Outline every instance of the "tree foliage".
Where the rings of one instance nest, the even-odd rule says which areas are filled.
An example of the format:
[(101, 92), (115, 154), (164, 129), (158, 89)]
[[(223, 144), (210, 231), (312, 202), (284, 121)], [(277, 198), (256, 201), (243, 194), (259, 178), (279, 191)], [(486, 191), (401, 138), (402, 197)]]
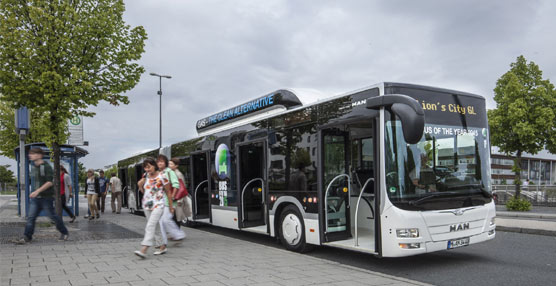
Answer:
[[(15, 155), (14, 151), (16, 147), (19, 147), (19, 139), (15, 129), (15, 124), (14, 109), (10, 108), (7, 103), (1, 100), (2, 96), (0, 93), (0, 155), (15, 159)], [(29, 132), (25, 139), (25, 143), (44, 142), (49, 138), (48, 123), (47, 122), (48, 118), (36, 111), (30, 109), (30, 122), (31, 124)], [(66, 137), (61, 135), (61, 141), (66, 141)]]
[[(57, 190), (59, 185), (59, 144), (63, 143), (67, 135), (67, 121), (75, 115), (94, 116), (87, 108), (102, 101), (115, 105), (129, 102), (128, 98), (123, 94), (137, 84), (145, 69), (136, 63), (144, 51), (144, 42), (147, 38), (144, 28), (140, 26), (132, 28), (123, 21), (123, 13), (125, 9), (123, 0), (1, 0), (0, 5), (0, 91), (3, 95), (1, 99), (12, 109), (26, 106), (41, 116), (45, 120), (47, 131), (45, 141), (53, 150), (55, 170), (54, 184)], [(57, 212), (62, 212), (57, 202)]]
[(0, 165), (0, 184), (11, 184), (16, 183), (16, 179), (14, 175), (13, 171), (9, 170), (10, 165)]
[(79, 184), (84, 184), (86, 183), (87, 175), (87, 170), (83, 164), (82, 162), (78, 162), (78, 180)]
[(111, 167), (107, 169), (103, 169), (104, 172), (106, 177), (109, 178), (111, 178), (111, 174), (113, 173), (117, 175), (115, 176), (118, 176), (118, 169), (117, 165), (112, 165)]
[[(58, 1), (41, 0), (27, 1), (5, 0), (0, 3), (0, 60), (1, 64), (0, 77), (1, 89), (6, 101), (14, 107), (26, 106), (32, 108), (38, 108), (47, 112), (54, 111), (56, 116), (68, 119), (77, 114), (88, 116), (95, 115), (85, 110), (91, 105), (96, 105), (99, 101), (104, 100), (116, 105), (129, 102), (127, 96), (121, 95), (136, 85), (144, 69), (133, 61), (139, 60), (144, 51), (145, 31), (141, 26), (132, 29), (123, 22), (124, 3), (120, 0), (90, 0)], [(61, 122), (65, 127), (66, 121)]]
[(516, 61), (510, 65), (511, 69), (503, 75), (497, 82), (494, 91), (497, 108), (488, 111), (490, 131), (490, 139), (492, 144), (499, 147), (502, 152), (509, 154), (515, 154), (517, 158), (513, 169), (516, 175), (516, 197), (519, 198), (520, 182), (519, 178), (521, 158), (523, 151), (534, 155), (545, 148), (552, 153), (556, 153), (556, 91), (553, 84), (547, 79), (542, 79), (542, 70), (532, 61), (528, 63), (524, 56), (519, 56)]

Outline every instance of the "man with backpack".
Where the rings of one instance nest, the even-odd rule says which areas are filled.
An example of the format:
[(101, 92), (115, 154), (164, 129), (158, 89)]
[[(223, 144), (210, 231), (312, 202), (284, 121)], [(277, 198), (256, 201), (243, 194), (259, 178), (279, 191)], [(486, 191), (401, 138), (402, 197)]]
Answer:
[(54, 174), (53, 169), (48, 162), (43, 160), (43, 149), (35, 147), (29, 150), (29, 160), (33, 161), (31, 172), (31, 189), (32, 191), (29, 196), (29, 213), (23, 237), (15, 241), (16, 244), (24, 244), (31, 242), (34, 232), (36, 219), (43, 209), (53, 222), (54, 221), (57, 229), (61, 234), (59, 240), (64, 241), (68, 240), (69, 234), (67, 229), (64, 224), (62, 219), (54, 212), (54, 191), (53, 178)]

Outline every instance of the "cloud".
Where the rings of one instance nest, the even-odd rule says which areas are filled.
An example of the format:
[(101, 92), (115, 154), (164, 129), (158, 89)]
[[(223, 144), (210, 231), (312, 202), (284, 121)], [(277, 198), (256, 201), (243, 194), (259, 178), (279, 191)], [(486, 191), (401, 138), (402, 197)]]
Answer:
[(128, 1), (124, 18), (130, 26), (144, 25), (148, 35), (145, 53), (140, 62), (146, 70), (139, 84), (127, 94), (131, 104), (115, 107), (104, 103), (90, 108), (98, 115), (84, 120), (85, 138), (91, 143), (86, 149), (91, 153), (82, 160), (87, 167), (100, 168), (144, 150), (158, 148), (159, 104), (159, 79), (148, 75), (152, 72), (173, 76), (162, 81), (163, 146), (194, 137), (196, 120), (281, 88), (297, 88), (317, 90), (325, 94), (339, 94), (384, 81), (395, 81), (429, 85), (465, 91), (486, 96), (489, 109), (495, 106), (492, 93), (497, 79), (509, 69), (509, 64), (521, 55), (536, 62), (544, 72), (544, 77), (556, 82), (556, 38), (552, 36), (556, 26), (556, 3), (552, 1), (331, 1), (255, 1), (169, 1)]

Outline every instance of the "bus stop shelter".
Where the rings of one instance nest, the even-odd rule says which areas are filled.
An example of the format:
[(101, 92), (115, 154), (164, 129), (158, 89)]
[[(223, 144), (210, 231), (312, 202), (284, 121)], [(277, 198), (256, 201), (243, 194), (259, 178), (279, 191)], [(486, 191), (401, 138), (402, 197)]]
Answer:
[[(78, 160), (88, 154), (86, 150), (82, 148), (70, 145), (60, 145), (60, 164), (65, 167), (69, 174), (72, 182), (71, 184), (72, 188), (73, 198), (67, 205), (74, 213), (77, 217), (79, 214), (79, 202), (78, 198), (79, 193), (78, 170)], [(45, 143), (33, 143), (24, 145), (25, 151), (25, 158), (23, 158), (24, 162), (26, 183), (23, 190), (21, 190), (20, 177), (22, 175), (19, 167), (17, 171), (18, 181), (18, 214), (21, 216), (28, 217), (30, 187), (33, 182), (31, 182), (30, 173), (32, 161), (29, 160), (28, 156), (30, 148), (41, 148), (44, 153), (43, 160), (44, 160), (53, 166), (52, 153)], [(19, 147), (14, 150), (18, 166), (21, 161)], [(63, 210), (63, 215), (67, 216), (68, 214)], [(43, 215), (42, 211), (39, 215)]]

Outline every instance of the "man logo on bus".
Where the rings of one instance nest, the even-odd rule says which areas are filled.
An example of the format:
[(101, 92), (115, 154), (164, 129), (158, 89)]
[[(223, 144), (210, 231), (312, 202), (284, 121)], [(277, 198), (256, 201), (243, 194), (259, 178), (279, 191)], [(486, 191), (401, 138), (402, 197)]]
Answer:
[(229, 149), (226, 144), (220, 144), (217, 149), (215, 159), (215, 168), (219, 179), (223, 180), (227, 179), (229, 174), (230, 168), (230, 162)]

